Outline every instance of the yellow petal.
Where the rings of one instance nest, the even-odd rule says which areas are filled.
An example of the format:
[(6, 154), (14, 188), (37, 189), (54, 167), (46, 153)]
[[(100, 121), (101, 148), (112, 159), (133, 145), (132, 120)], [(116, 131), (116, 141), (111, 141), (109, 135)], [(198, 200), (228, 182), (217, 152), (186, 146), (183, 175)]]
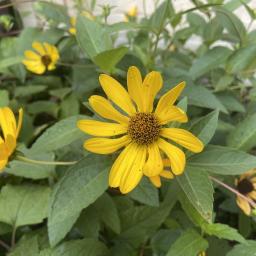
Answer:
[(129, 94), (136, 104), (139, 112), (145, 112), (144, 103), (145, 95), (143, 94), (142, 79), (141, 74), (138, 68), (134, 66), (132, 66), (128, 69), (127, 76), (127, 85)]
[(130, 143), (121, 153), (117, 158), (114, 163), (111, 169), (109, 176), (109, 186), (112, 187), (119, 187), (121, 179), (126, 169), (126, 168), (130, 168), (136, 156), (137, 148), (136, 144), (132, 143)]
[(89, 98), (89, 102), (94, 111), (101, 116), (107, 119), (108, 119), (119, 122), (119, 123), (124, 124), (128, 124), (129, 120), (128, 117), (125, 116), (115, 109), (108, 100), (101, 96), (94, 95)]
[(0, 141), (1, 139), (0, 146), (0, 161), (4, 161), (4, 160), (8, 159), (8, 154), (5, 143), (4, 142), (1, 138)]
[(42, 56), (46, 54), (46, 52), (44, 48), (42, 43), (35, 41), (34, 41), (32, 45), (33, 48)]
[(155, 71), (152, 71), (146, 76), (143, 82), (143, 87), (145, 91), (145, 96), (144, 96), (146, 100), (146, 107), (145, 111), (148, 112), (152, 112), (154, 100), (157, 94), (160, 90), (162, 88), (163, 82), (162, 77), (160, 73)]
[(241, 197), (238, 196), (236, 200), (237, 203), (239, 207), (245, 214), (249, 216), (251, 213), (251, 208), (249, 203), (247, 202), (249, 201), (247, 201)]
[(183, 129), (175, 128), (162, 128), (161, 131), (160, 135), (164, 137), (172, 140), (186, 148), (193, 152), (198, 153), (202, 151), (204, 147), (203, 143), (195, 136), (191, 133), (190, 132)]
[(46, 68), (41, 62), (42, 61), (38, 62), (40, 61), (34, 61), (24, 60), (22, 61), (23, 63), (29, 71), (30, 71), (37, 74), (43, 74), (45, 72)]
[(16, 138), (11, 135), (7, 135), (7, 136), (5, 140), (5, 144), (8, 156), (11, 156), (14, 151), (16, 147)]
[(56, 70), (56, 65), (53, 63), (51, 63), (51, 64), (47, 66), (47, 69), (50, 71), (54, 70), (55, 68)]
[(150, 180), (155, 187), (160, 188), (161, 186), (161, 180), (159, 175), (155, 176), (149, 177)]
[(79, 128), (80, 129), (86, 133), (95, 136), (103, 136), (101, 137), (108, 136), (113, 136), (123, 134), (127, 132), (127, 127), (124, 126), (120, 124), (103, 122), (92, 120), (82, 120), (78, 121), (77, 125)]
[(124, 89), (120, 83), (111, 77), (105, 74), (101, 74), (99, 78), (100, 83), (104, 91), (110, 100), (112, 101), (123, 110), (130, 115), (132, 115), (136, 113), (135, 107), (134, 106), (127, 91)]
[(45, 43), (43, 44), (45, 49), (46, 49), (46, 54), (51, 58), (52, 62), (56, 63), (56, 62), (59, 58), (59, 56), (57, 48), (53, 45), (47, 44), (49, 43)]
[(169, 143), (162, 139), (158, 139), (158, 144), (160, 148), (167, 156), (170, 160), (172, 172), (176, 175), (179, 175), (183, 173), (185, 166), (186, 160), (184, 152), (177, 147)]
[(158, 114), (156, 115), (161, 125), (166, 124), (168, 124), (167, 123), (176, 121), (177, 122), (184, 123), (188, 121), (188, 118), (185, 112), (181, 109), (175, 106), (170, 106), (170, 107), (165, 109), (165, 110), (160, 113), (156, 113)]
[(168, 158), (164, 158), (163, 161), (164, 168), (165, 167), (171, 167), (170, 160)]
[(8, 159), (3, 159), (5, 160), (0, 160), (0, 172), (3, 171), (8, 161)]
[(158, 143), (154, 143), (148, 146), (148, 158), (144, 167), (143, 166), (143, 171), (144, 175), (149, 176), (154, 176), (159, 175), (163, 168), (163, 163), (158, 145), (156, 144)]
[(84, 144), (84, 148), (91, 152), (101, 154), (109, 154), (114, 152), (123, 147), (127, 145), (131, 142), (131, 139), (126, 135), (124, 136), (116, 139), (100, 138), (92, 138), (87, 140)]
[(120, 189), (121, 193), (125, 194), (130, 192), (131, 191), (137, 186), (141, 179), (143, 175), (143, 171), (142, 169), (145, 163), (146, 157), (146, 147), (141, 146), (137, 146), (138, 149), (132, 165), (125, 169), (120, 181)]
[(179, 97), (185, 86), (185, 82), (182, 82), (176, 86), (172, 89), (170, 90), (161, 97), (158, 103), (155, 113), (158, 114), (160, 113), (174, 104), (178, 97)]
[(24, 54), (26, 58), (31, 60), (40, 61), (41, 57), (41, 56), (37, 54), (33, 51), (29, 50), (26, 50), (24, 53)]
[(17, 138), (20, 132), (22, 124), (23, 118), (23, 109), (19, 109), (19, 113), (18, 122), (16, 133), (16, 138)]
[(169, 171), (163, 170), (160, 174), (160, 176), (165, 178), (168, 179), (173, 179), (174, 177), (174, 175)]
[(253, 191), (249, 193), (248, 196), (254, 200), (256, 201), (256, 191)]
[(16, 122), (15, 117), (11, 109), (7, 107), (2, 107), (4, 108), (0, 108), (0, 125), (2, 129), (5, 140), (6, 140), (7, 136), (11, 135), (12, 137), (16, 137)]

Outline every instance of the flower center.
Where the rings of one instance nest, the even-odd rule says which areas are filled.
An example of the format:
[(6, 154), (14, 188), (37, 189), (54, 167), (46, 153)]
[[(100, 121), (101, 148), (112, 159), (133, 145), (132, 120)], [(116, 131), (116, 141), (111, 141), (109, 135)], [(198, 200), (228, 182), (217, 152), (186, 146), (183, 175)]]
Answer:
[(137, 113), (136, 115), (131, 117), (129, 123), (128, 129), (128, 133), (133, 141), (134, 141), (138, 144), (143, 145), (148, 145), (152, 143), (158, 139), (160, 131), (161, 126), (158, 121), (154, 114), (150, 113)]
[(254, 190), (254, 186), (253, 185), (250, 181), (251, 180), (245, 179), (244, 179), (240, 181), (237, 186), (237, 189), (241, 194), (246, 195)]
[(43, 55), (41, 58), (41, 60), (44, 65), (44, 66), (48, 67), (52, 61), (50, 56), (48, 55)]

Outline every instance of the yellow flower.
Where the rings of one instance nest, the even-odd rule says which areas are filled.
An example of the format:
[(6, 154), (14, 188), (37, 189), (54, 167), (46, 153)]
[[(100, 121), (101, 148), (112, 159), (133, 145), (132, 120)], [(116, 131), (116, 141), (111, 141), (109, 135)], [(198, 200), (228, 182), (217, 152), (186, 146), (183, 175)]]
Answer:
[(69, 33), (73, 35), (77, 34), (76, 33), (76, 27), (75, 29), (76, 23), (76, 17), (71, 17), (70, 19), (70, 23), (71, 27), (69, 29)]
[[(201, 152), (204, 146), (201, 141), (188, 131), (177, 128), (169, 128), (165, 126), (171, 121), (182, 122), (187, 122), (187, 117), (186, 113), (176, 106), (173, 105), (181, 93), (185, 85), (184, 81), (179, 84), (161, 97), (153, 113), (154, 99), (161, 88), (163, 83), (160, 73), (155, 71), (150, 72), (143, 81), (139, 70), (133, 66), (128, 69), (127, 77), (128, 93), (118, 81), (105, 74), (101, 74), (99, 78), (100, 83), (109, 100), (101, 96), (94, 95), (89, 98), (90, 105), (95, 112), (104, 118), (115, 122), (106, 122), (91, 120), (80, 120), (77, 125), (81, 130), (91, 135), (101, 137), (88, 139), (84, 144), (85, 149), (92, 152), (100, 154), (109, 154), (125, 147), (112, 166), (109, 177), (109, 183), (110, 187), (119, 187), (122, 193), (127, 193), (134, 189), (141, 179), (143, 175), (150, 177), (160, 175), (165, 176), (180, 175), (184, 171), (186, 159), (183, 151), (176, 146), (171, 144), (166, 140), (171, 140), (194, 152)], [(169, 174), (163, 173), (162, 153), (170, 160), (172, 173)], [(113, 102), (121, 111), (116, 110), (112, 104)]]
[(125, 15), (125, 21), (127, 22), (131, 19), (132, 19), (136, 18), (138, 14), (138, 10), (137, 6), (135, 6), (131, 7), (124, 15)]
[(55, 64), (56, 64), (59, 58), (59, 54), (57, 48), (53, 45), (46, 43), (35, 42), (37, 41), (33, 42), (32, 46), (34, 49), (34, 51), (30, 50), (26, 50), (24, 54), (25, 56), (25, 60), (24, 58), (23, 63), (29, 71), (30, 71), (37, 74), (42, 74), (46, 71), (48, 70), (50, 71), (55, 69), (56, 68)]
[(199, 252), (198, 256), (206, 256), (206, 253), (204, 251), (200, 253)]
[[(235, 182), (237, 189), (240, 193), (249, 199), (256, 201), (256, 169), (253, 169), (249, 171), (240, 176), (239, 179), (236, 179)], [(251, 215), (253, 209), (252, 208), (248, 201), (240, 196), (237, 196), (236, 202), (243, 212), (247, 215)]]
[(2, 132), (0, 138), (0, 171), (2, 171), (8, 162), (9, 157), (11, 156), (15, 149), (16, 148), (17, 138), (19, 134), (21, 128), (23, 115), (23, 110), (21, 109), (19, 110), (19, 114), (18, 123), (17, 125), (15, 117), (11, 109), (7, 107), (2, 107), (4, 108), (0, 108), (0, 131)]

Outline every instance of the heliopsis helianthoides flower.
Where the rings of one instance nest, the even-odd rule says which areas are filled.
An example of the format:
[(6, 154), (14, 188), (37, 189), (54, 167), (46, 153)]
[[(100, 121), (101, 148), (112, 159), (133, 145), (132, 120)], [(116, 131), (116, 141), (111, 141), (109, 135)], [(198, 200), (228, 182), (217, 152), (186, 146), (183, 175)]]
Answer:
[(198, 256), (206, 256), (206, 253), (204, 251), (200, 253), (199, 252)]
[(127, 23), (130, 19), (134, 19), (136, 18), (138, 14), (138, 10), (137, 6), (135, 6), (131, 7), (128, 11), (128, 12), (125, 13), (125, 21), (127, 21)]
[[(236, 179), (235, 182), (236, 187), (239, 192), (250, 200), (252, 200), (256, 204), (256, 169), (253, 169), (243, 174), (238, 178), (240, 179)], [(253, 206), (244, 198), (240, 196), (237, 196), (236, 202), (243, 212), (247, 215), (251, 215), (252, 211), (253, 210), (254, 210)]]
[[(98, 137), (89, 139), (84, 143), (84, 148), (91, 152), (101, 154), (110, 154), (124, 147), (125, 147), (114, 163), (110, 171), (109, 180), (110, 187), (119, 188), (122, 193), (127, 193), (134, 189), (141, 179), (143, 174), (148, 177), (162, 176), (179, 175), (184, 171), (186, 159), (183, 151), (178, 147), (169, 142), (172, 141), (194, 152), (199, 152), (203, 150), (203, 145), (201, 141), (188, 131), (177, 128), (168, 128), (167, 124), (171, 122), (187, 122), (187, 117), (186, 113), (176, 106), (173, 105), (181, 93), (185, 86), (184, 82), (179, 84), (161, 97), (154, 111), (154, 99), (161, 88), (163, 83), (160, 73), (155, 71), (150, 72), (143, 81), (139, 70), (133, 66), (128, 69), (127, 78), (128, 93), (120, 83), (111, 77), (105, 74), (100, 75), (99, 80), (102, 87), (108, 98), (94, 95), (89, 98), (89, 103), (93, 110), (102, 117), (115, 122), (105, 122), (93, 120), (79, 120), (78, 127), (86, 133)], [(171, 172), (167, 175), (163, 169), (163, 157), (169, 159), (171, 167)], [(112, 103), (118, 107), (120, 111), (115, 108)]]
[(71, 17), (70, 20), (70, 25), (71, 25), (69, 29), (69, 33), (73, 35), (77, 34), (76, 33), (76, 27), (75, 29), (76, 23), (76, 17)]
[(55, 69), (56, 68), (56, 64), (59, 59), (59, 54), (57, 49), (55, 46), (48, 43), (42, 43), (34, 41), (32, 45), (34, 51), (30, 50), (26, 50), (24, 54), (26, 58), (22, 61), (28, 70), (34, 73), (39, 74), (43, 74), (46, 70), (50, 71)]
[(0, 108), (0, 128), (1, 133), (0, 140), (0, 171), (2, 171), (5, 167), (8, 162), (9, 157), (12, 155), (16, 148), (17, 140), (21, 127), (22, 123), (23, 113), (22, 109), (19, 110), (19, 114), (18, 123), (16, 121), (14, 114), (11, 109), (7, 107), (2, 107), (4, 108)]

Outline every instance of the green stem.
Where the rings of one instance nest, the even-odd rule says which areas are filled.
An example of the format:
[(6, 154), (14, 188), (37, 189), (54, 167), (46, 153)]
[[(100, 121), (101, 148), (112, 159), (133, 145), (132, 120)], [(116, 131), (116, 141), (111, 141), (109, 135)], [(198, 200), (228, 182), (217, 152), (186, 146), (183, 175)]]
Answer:
[(50, 165), (73, 165), (77, 163), (77, 161), (66, 162), (52, 161), (43, 161), (31, 159), (20, 155), (17, 155), (15, 158), (18, 160), (29, 163), (33, 164)]
[(13, 249), (16, 243), (16, 233), (17, 229), (15, 225), (13, 228), (11, 240), (11, 248)]
[(0, 241), (0, 245), (8, 251), (10, 251), (11, 247), (3, 241), (1, 239)]

